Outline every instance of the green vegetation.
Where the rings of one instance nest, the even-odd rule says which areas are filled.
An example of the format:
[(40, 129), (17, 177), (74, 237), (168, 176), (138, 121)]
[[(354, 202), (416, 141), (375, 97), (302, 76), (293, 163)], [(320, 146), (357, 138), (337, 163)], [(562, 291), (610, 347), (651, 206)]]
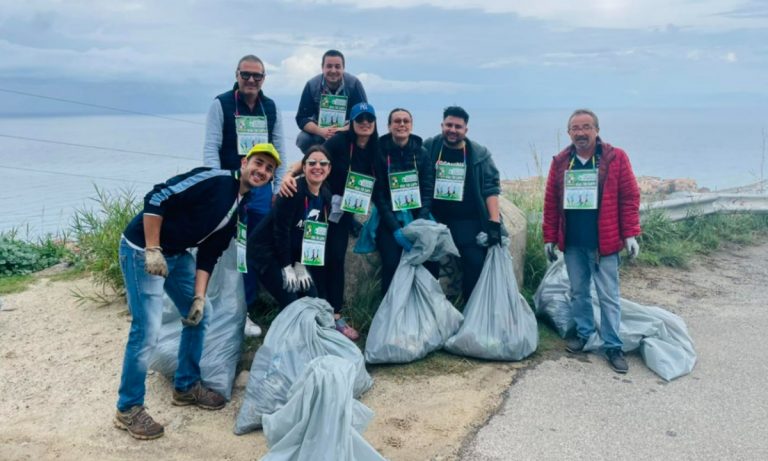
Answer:
[(70, 257), (71, 253), (67, 248), (66, 238), (54, 239), (51, 235), (34, 242), (25, 241), (19, 238), (16, 231), (0, 233), (0, 277), (5, 277), (30, 274), (58, 263)]
[(0, 295), (16, 293), (24, 291), (31, 284), (34, 279), (34, 277), (30, 275), (11, 275), (9, 276), (0, 276)]
[(74, 216), (72, 230), (79, 249), (77, 267), (92, 275), (103, 292), (94, 296), (87, 296), (77, 292), (73, 293), (82, 301), (89, 300), (104, 304), (112, 301), (116, 296), (122, 296), (124, 292), (123, 279), (119, 263), (118, 252), (119, 241), (123, 231), (129, 222), (140, 210), (140, 204), (130, 190), (124, 190), (114, 195), (95, 187), (97, 210), (85, 209), (78, 209)]

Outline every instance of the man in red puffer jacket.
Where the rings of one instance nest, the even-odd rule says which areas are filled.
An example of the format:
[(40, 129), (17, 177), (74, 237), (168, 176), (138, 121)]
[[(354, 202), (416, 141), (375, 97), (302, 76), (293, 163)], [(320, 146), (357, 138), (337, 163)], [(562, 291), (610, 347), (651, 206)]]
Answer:
[(543, 233), (546, 257), (551, 261), (557, 260), (556, 247), (563, 251), (571, 287), (571, 310), (576, 326), (576, 336), (568, 340), (566, 350), (574, 353), (583, 351), (588, 339), (596, 331), (590, 293), (590, 282), (594, 279), (601, 313), (600, 336), (604, 342), (605, 353), (612, 370), (625, 374), (629, 368), (622, 352), (622, 342), (619, 336), (620, 317), (619, 288), (619, 252), (624, 246), (633, 259), (640, 251), (635, 237), (640, 234), (639, 204), (640, 199), (638, 186), (627, 154), (622, 150), (602, 141), (599, 136), (599, 124), (597, 116), (590, 110), (578, 109), (569, 117), (568, 132), (573, 143), (553, 158), (547, 179), (543, 218)]

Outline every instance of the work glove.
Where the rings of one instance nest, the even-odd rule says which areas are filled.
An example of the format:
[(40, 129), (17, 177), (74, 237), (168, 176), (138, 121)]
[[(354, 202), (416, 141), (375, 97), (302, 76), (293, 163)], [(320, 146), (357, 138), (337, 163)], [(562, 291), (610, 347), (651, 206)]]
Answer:
[(284, 289), (289, 292), (296, 292), (298, 287), (298, 283), (296, 274), (293, 267), (290, 264), (282, 268), (283, 288)]
[(489, 220), (487, 223), (487, 243), (488, 247), (501, 244), (501, 223)]
[(333, 195), (331, 202), (331, 210), (327, 220), (334, 223), (338, 223), (343, 215), (343, 211), (341, 209), (342, 199), (342, 195)]
[(407, 252), (411, 251), (413, 245), (405, 236), (402, 231), (399, 227), (393, 234), (394, 237), (397, 243)]
[(555, 250), (556, 250), (556, 244), (551, 242), (549, 243), (545, 243), (544, 249), (545, 251), (545, 255), (549, 262), (555, 262), (558, 258), (558, 257)]
[(193, 301), (188, 313), (187, 317), (182, 319), (183, 325), (188, 326), (197, 326), (203, 318), (204, 310), (205, 300), (204, 296), (194, 296)]
[(639, 245), (634, 237), (630, 237), (625, 239), (625, 246), (628, 253), (631, 259), (636, 258), (639, 254)]
[(145, 271), (149, 274), (163, 277), (167, 277), (168, 273), (167, 264), (162, 252), (162, 248), (158, 246), (154, 247), (149, 247), (145, 248)]
[(296, 277), (297, 283), (297, 291), (305, 292), (312, 286), (313, 281), (311, 276), (304, 265), (298, 262), (293, 264), (293, 269)]

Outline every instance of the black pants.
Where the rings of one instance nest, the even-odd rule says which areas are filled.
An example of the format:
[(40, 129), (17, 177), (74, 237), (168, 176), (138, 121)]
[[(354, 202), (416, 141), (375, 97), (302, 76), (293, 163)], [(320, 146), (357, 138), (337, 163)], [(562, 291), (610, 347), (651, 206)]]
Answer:
[(350, 213), (345, 213), (338, 223), (330, 222), (326, 242), (324, 275), (318, 285), (318, 290), (322, 298), (326, 299), (333, 308), (336, 314), (342, 309), (344, 302), (345, 276), (345, 261), (350, 231), (353, 217)]
[[(402, 254), (402, 248), (395, 239), (393, 234), (381, 224), (377, 230), (376, 239), (376, 244), (380, 255), (381, 263), (381, 283), (382, 295), (385, 295), (390, 285), (401, 258)], [(423, 265), (436, 279), (439, 278), (439, 262), (435, 261), (426, 261)]]
[(263, 286), (277, 302), (281, 309), (296, 300), (305, 296), (318, 297), (318, 291), (315, 284), (318, 278), (324, 278), (322, 267), (307, 267), (308, 271), (312, 277), (314, 283), (307, 291), (301, 292), (289, 292), (283, 289), (283, 285), (282, 268), (276, 263), (268, 266), (259, 273), (259, 281)]
[(465, 302), (468, 300), (476, 284), (482, 270), (487, 252), (487, 248), (481, 246), (476, 243), (476, 237), (479, 232), (483, 230), (480, 220), (452, 220), (444, 222), (448, 227), (452, 235), (453, 240), (459, 251), (461, 261), (459, 262), (463, 272), (462, 285), (462, 294)]

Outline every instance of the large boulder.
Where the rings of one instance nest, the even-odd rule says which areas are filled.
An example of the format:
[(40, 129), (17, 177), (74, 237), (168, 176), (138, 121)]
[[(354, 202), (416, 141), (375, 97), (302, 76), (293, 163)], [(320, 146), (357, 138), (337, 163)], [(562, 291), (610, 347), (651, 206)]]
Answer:
[[(513, 259), (515, 276), (518, 286), (522, 286), (527, 232), (527, 224), (525, 214), (505, 197), (500, 195), (499, 199), (502, 218), (510, 239), (509, 251)], [(378, 285), (380, 278), (378, 271), (380, 264), (378, 252), (365, 255), (354, 254), (352, 250), (357, 240), (351, 236), (346, 259), (346, 295), (348, 300), (354, 292), (365, 292), (373, 286)], [(460, 292), (460, 281), (461, 271), (454, 258), (449, 261), (444, 261), (441, 268), (441, 282), (447, 295), (451, 296)]]

